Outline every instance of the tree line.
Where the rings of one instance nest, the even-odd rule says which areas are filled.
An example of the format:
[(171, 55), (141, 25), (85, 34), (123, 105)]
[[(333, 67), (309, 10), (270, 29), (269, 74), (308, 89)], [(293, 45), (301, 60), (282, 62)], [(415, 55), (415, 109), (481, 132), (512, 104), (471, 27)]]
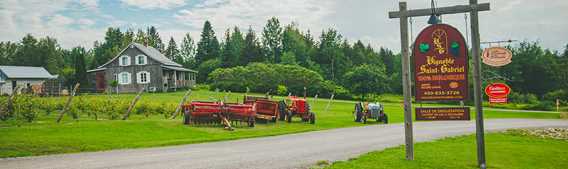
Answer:
[[(0, 65), (15, 65), (44, 66), (50, 73), (62, 76), (69, 85), (79, 82), (86, 84), (87, 70), (92, 69), (109, 61), (131, 42), (146, 44), (159, 50), (169, 58), (188, 68), (198, 70), (198, 82), (234, 88), (230, 83), (219, 83), (219, 79), (225, 78), (220, 72), (236, 72), (242, 75), (241, 68), (253, 68), (265, 71), (279, 70), (281, 67), (270, 65), (287, 65), (294, 70), (300, 70), (316, 79), (321, 77), (322, 85), (329, 89), (338, 89), (329, 92), (348, 91), (351, 96), (365, 96), (369, 94), (402, 93), (400, 55), (386, 48), (375, 48), (360, 41), (350, 41), (345, 38), (335, 29), (325, 29), (318, 35), (313, 35), (310, 30), (301, 30), (296, 23), (282, 24), (278, 18), (273, 17), (268, 20), (263, 28), (258, 33), (250, 27), (245, 30), (235, 27), (228, 28), (220, 35), (214, 31), (212, 22), (204, 21), (203, 29), (197, 42), (188, 34), (184, 35), (179, 46), (172, 36), (165, 44), (156, 27), (134, 30), (130, 29), (108, 28), (105, 34), (104, 40), (94, 42), (92, 49), (88, 50), (83, 47), (76, 47), (69, 49), (62, 49), (53, 37), (37, 38), (27, 34), (20, 42), (0, 42)], [(568, 44), (563, 52), (558, 52), (544, 49), (537, 43), (524, 42), (517, 46), (509, 47), (514, 53), (513, 63), (502, 68), (495, 68), (484, 66), (484, 77), (505, 81), (512, 86), (514, 91), (521, 94), (533, 94), (538, 98), (567, 96), (568, 83), (567, 67)], [(279, 83), (268, 88), (259, 86), (258, 90), (277, 90)], [(260, 69), (263, 65), (249, 66), (253, 63), (261, 63), (267, 65), (269, 70)], [(269, 81), (278, 81), (283, 79), (265, 79)], [(486, 79), (485, 84), (492, 81)], [(215, 74), (209, 75), (217, 70)]]

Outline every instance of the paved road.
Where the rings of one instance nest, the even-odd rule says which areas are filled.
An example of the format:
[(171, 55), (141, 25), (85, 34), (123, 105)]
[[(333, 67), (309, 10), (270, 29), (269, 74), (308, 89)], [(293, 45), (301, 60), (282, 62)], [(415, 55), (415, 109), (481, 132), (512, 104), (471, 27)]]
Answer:
[[(296, 168), (306, 168), (321, 160), (345, 160), (373, 150), (378, 150), (403, 144), (403, 124), (394, 124), (390, 125), (372, 125), (363, 127), (347, 128), (313, 132), (279, 136), (219, 142), (167, 147), (99, 152), (57, 155), (4, 159), (0, 159), (0, 169), (48, 169), (63, 168), (78, 169), (82, 168), (97, 169), (110, 168), (131, 169), (161, 168), (159, 169), (216, 168), (224, 169), (229, 168), (273, 169)], [(419, 142), (450, 136), (461, 135), (475, 132), (474, 121), (464, 122), (460, 121), (454, 122), (446, 121), (442, 122), (427, 122), (415, 123), (415, 140)], [(486, 120), (486, 129), (491, 131), (515, 128), (562, 127), (568, 127), (568, 121), (556, 120), (499, 119)]]

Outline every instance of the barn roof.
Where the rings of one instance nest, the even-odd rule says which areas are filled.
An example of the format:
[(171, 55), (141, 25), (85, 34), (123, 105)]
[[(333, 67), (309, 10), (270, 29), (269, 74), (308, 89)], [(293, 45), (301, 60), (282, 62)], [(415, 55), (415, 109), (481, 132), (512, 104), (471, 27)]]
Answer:
[(45, 68), (41, 67), (18, 66), (0, 66), (0, 71), (8, 77), (6, 78), (15, 79), (52, 79), (57, 78), (57, 76), (51, 75)]

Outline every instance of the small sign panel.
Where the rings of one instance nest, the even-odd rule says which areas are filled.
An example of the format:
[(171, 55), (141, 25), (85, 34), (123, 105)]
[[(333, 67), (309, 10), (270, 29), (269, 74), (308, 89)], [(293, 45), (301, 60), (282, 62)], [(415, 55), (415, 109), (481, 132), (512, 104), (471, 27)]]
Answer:
[(512, 58), (512, 53), (509, 49), (502, 47), (493, 47), (489, 48), (486, 48), (483, 53), (482, 58), (483, 63), (487, 64), (487, 65), (495, 67), (499, 67), (504, 66), (512, 62), (511, 60)]
[(507, 85), (503, 83), (494, 83), (489, 85), (485, 88), (485, 92), (489, 97), (489, 102), (490, 104), (501, 103), (507, 103), (508, 97), (511, 91), (511, 88)]
[(470, 108), (468, 107), (445, 107), (443, 108), (416, 108), (416, 120), (419, 121), (432, 121), (453, 120), (470, 120)]
[(468, 53), (465, 40), (461, 33), (455, 28), (449, 25), (443, 24), (435, 24), (424, 28), (415, 41), (413, 52), (414, 70), (416, 101), (462, 101), (468, 99)]

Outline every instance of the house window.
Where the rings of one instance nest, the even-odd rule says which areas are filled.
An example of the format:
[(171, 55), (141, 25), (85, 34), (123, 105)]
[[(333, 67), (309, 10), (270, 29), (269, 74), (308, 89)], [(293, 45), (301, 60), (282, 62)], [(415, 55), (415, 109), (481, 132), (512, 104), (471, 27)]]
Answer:
[(129, 66), (130, 64), (130, 57), (126, 55), (122, 56), (121, 56), (119, 60), (119, 65), (122, 66)]
[(146, 65), (147, 63), (147, 57), (144, 55), (138, 55), (137, 57), (136, 55), (135, 61), (136, 59), (136, 64), (139, 65)]
[(137, 75), (137, 83), (142, 84), (146, 84), (150, 83), (150, 73), (146, 71), (141, 71), (143, 72), (138, 72)]
[(121, 72), (123, 73), (119, 73), (119, 82), (118, 80), (119, 84), (124, 85), (130, 84), (131, 82), (131, 74), (127, 72)]

